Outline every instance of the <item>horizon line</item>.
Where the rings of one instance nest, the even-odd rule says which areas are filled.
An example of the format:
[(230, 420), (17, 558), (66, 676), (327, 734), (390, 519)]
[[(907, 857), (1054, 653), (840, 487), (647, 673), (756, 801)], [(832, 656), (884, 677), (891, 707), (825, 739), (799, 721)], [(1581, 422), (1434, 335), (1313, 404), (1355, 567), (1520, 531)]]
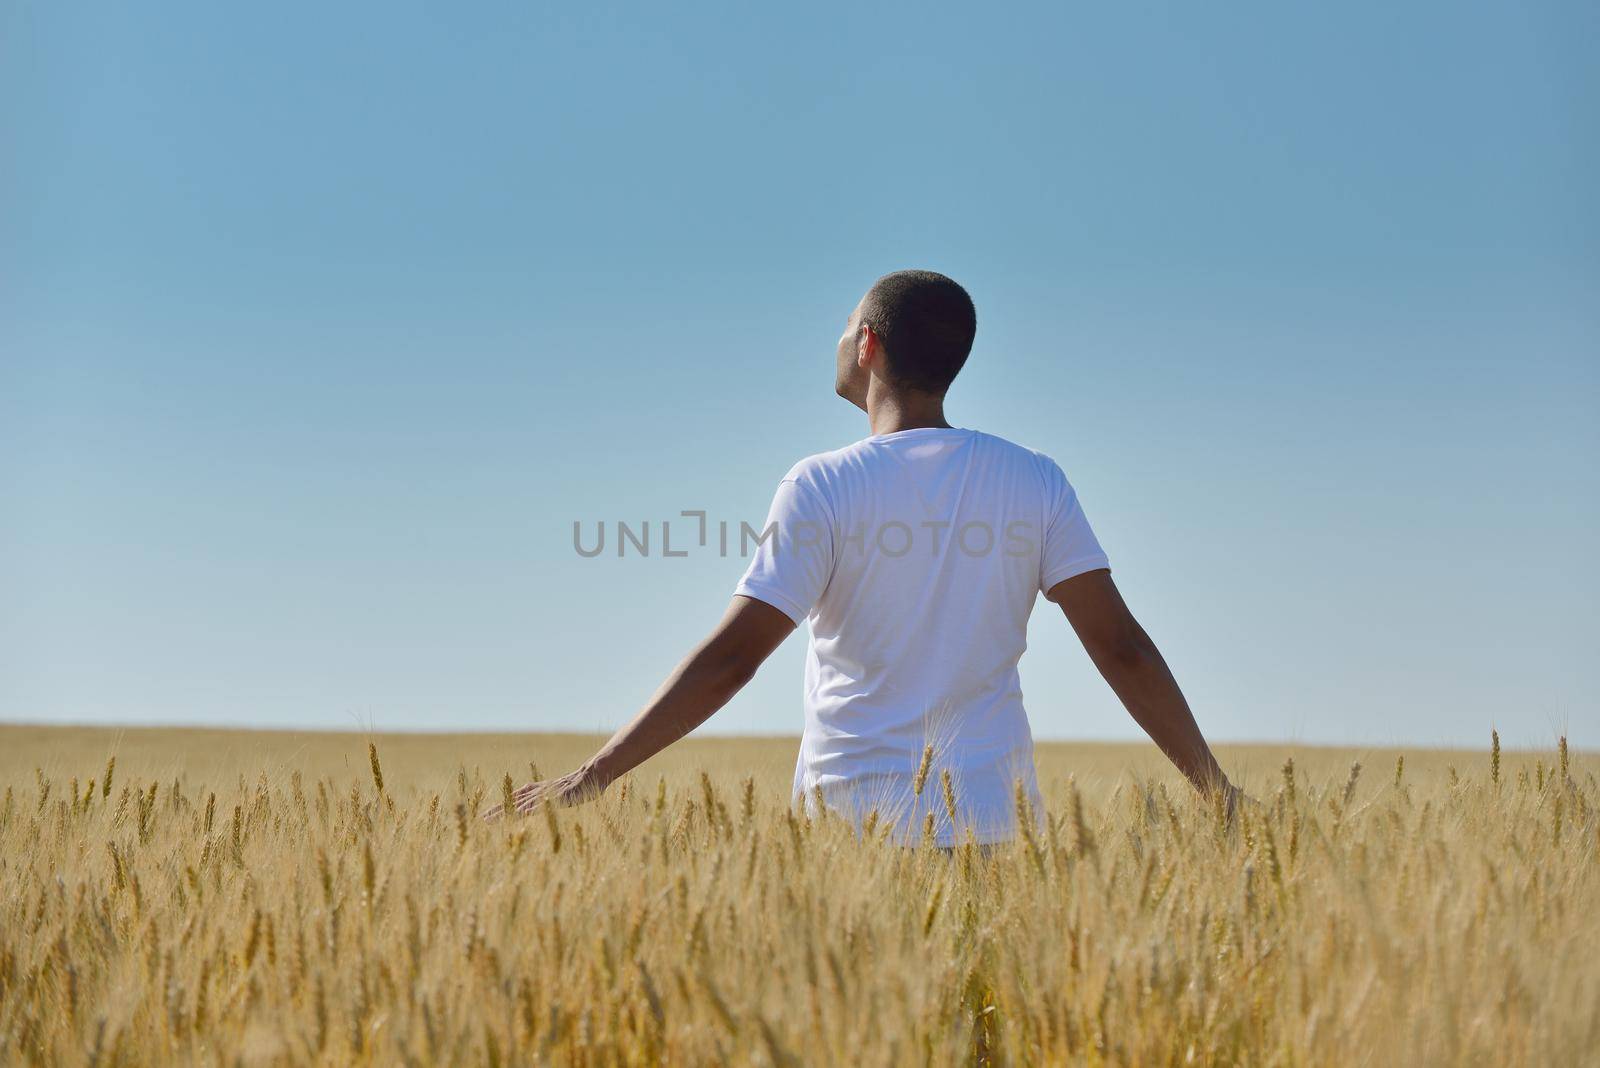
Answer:
[[(298, 725), (270, 726), (144, 721), (123, 723), (89, 720), (56, 721), (0, 719), (0, 729), (179, 731), (207, 731), (221, 733), (291, 734), (304, 733), (358, 737), (391, 736), (554, 736), (607, 738), (611, 732), (600, 730), (556, 729), (512, 729), (469, 727), (412, 727), (381, 729)], [(1490, 751), (1489, 744), (1479, 747), (1448, 743), (1385, 743), (1301, 741), (1265, 738), (1218, 738), (1211, 741), (1212, 745), (1240, 747), (1248, 746), (1315, 749), (1456, 751), (1473, 753)], [(701, 734), (692, 732), (684, 740), (732, 741), (749, 740), (792, 741), (799, 744), (799, 732), (750, 732), (721, 733), (713, 731)], [(1082, 738), (1034, 735), (1034, 744), (1106, 745), (1154, 745), (1148, 738)], [(1540, 752), (1544, 746), (1501, 743), (1502, 751)], [(1569, 750), (1578, 753), (1600, 753), (1600, 749), (1569, 745)], [(1562, 735), (1555, 735), (1549, 746), (1554, 749)]]

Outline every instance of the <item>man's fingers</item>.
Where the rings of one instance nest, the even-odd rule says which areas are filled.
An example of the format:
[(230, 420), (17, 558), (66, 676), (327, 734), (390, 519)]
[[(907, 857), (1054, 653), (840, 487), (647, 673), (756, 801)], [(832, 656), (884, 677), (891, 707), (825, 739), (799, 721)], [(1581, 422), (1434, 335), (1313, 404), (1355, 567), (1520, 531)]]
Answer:
[(509, 813), (503, 804), (494, 805), (483, 814), (482, 819), (491, 822), (511, 814), (527, 815), (535, 811), (543, 804), (571, 804), (588, 799), (587, 796), (574, 796), (564, 789), (564, 780), (544, 780), (525, 784), (512, 792), (513, 809)]
[(526, 814), (538, 805), (539, 798), (544, 794), (547, 783), (542, 782), (534, 782), (523, 785), (512, 792), (513, 807), (509, 813), (504, 804), (497, 804), (488, 809), (481, 818), (487, 822), (492, 822), (510, 814)]

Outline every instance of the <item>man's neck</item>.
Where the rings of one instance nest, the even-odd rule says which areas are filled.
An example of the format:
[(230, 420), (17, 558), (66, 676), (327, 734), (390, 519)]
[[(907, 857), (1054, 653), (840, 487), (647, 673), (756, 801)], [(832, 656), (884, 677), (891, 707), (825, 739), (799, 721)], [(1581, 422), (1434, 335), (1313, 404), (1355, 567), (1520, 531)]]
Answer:
[(914, 391), (894, 393), (869, 389), (866, 408), (872, 435), (884, 435), (917, 428), (949, 428), (943, 409), (943, 397)]

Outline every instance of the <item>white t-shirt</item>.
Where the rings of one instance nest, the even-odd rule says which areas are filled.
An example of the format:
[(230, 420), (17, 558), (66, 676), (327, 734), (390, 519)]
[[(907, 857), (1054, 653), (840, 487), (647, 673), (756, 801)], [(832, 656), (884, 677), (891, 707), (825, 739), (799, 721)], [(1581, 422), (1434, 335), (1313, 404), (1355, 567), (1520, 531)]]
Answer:
[[(1017, 780), (1040, 812), (1031, 738), (1016, 667), (1026, 645), (1026, 623), (1039, 593), (1067, 578), (1109, 565), (1064, 474), (1050, 457), (991, 435), (961, 428), (920, 428), (870, 437), (845, 448), (807, 458), (794, 466), (779, 484), (760, 543), (735, 593), (764, 601), (811, 627), (804, 679), (804, 730), (794, 780), (794, 795), (812, 807), (818, 786), (829, 809), (861, 821), (874, 809), (902, 842), (920, 841), (927, 813), (934, 813), (937, 844), (1002, 840), (1013, 837)], [(950, 770), (956, 798), (957, 824), (947, 817), (940, 772)], [(926, 746), (934, 752), (920, 797), (912, 789)]]

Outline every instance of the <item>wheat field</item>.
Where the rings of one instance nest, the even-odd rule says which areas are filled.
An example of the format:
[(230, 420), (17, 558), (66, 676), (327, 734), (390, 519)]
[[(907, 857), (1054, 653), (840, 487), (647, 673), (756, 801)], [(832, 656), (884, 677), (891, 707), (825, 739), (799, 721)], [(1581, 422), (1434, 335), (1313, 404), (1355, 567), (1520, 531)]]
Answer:
[(792, 739), (691, 739), (641, 768), (592, 805), (493, 824), (474, 818), (533, 773), (574, 767), (598, 740), (571, 736), (293, 734), (0, 727), (0, 1060), (35, 1064), (671, 1064), (1564, 1065), (1600, 1063), (1600, 761), (1585, 752), (1356, 751), (1219, 746), (1220, 760), (1257, 801), (1232, 827), (1186, 789), (1151, 746), (1040, 744), (1046, 830), (992, 854), (886, 845), (835, 816), (791, 812)]

